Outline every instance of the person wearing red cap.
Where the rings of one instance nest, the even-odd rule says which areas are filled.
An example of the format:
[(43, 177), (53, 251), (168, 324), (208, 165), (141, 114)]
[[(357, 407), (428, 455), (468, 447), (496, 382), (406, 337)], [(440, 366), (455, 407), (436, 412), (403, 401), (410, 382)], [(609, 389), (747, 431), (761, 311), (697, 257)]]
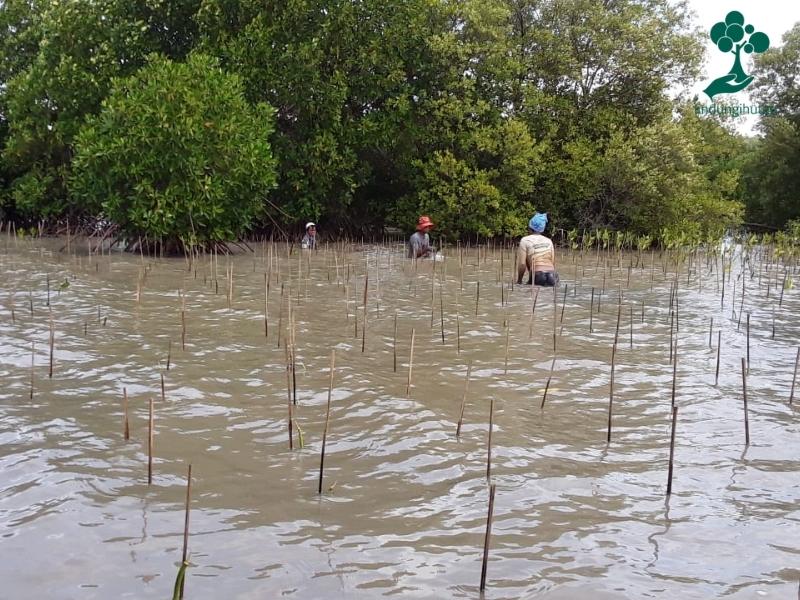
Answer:
[(433, 252), (430, 242), (430, 238), (428, 232), (435, 226), (429, 217), (424, 215), (419, 217), (417, 227), (417, 231), (410, 237), (408, 245), (408, 258), (426, 258), (431, 256)]

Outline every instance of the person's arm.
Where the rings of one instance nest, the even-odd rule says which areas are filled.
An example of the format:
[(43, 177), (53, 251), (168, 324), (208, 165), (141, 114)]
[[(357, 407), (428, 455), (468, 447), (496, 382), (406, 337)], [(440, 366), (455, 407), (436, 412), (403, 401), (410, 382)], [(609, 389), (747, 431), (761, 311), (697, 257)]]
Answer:
[(522, 285), (524, 275), (528, 267), (527, 262), (527, 252), (523, 247), (522, 243), (518, 246), (517, 255), (517, 283)]

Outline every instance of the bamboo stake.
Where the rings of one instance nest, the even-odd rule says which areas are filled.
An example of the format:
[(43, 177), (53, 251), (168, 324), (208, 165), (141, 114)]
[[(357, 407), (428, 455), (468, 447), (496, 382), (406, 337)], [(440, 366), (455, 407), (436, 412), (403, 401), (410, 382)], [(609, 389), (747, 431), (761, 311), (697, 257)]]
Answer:
[(557, 348), (557, 288), (553, 285), (553, 330), (552, 334), (553, 344), (553, 351), (555, 355)]
[(480, 281), (477, 282), (476, 291), (475, 314), (476, 318), (478, 315), (479, 300), (480, 288)]
[(130, 437), (129, 419), (128, 408), (128, 404), (127, 389), (123, 387), (123, 418), (124, 440), (128, 441)]
[(666, 494), (669, 498), (670, 494), (671, 496), (673, 475), (674, 453), (676, 426), (678, 407), (673, 404), (672, 409), (672, 422), (670, 442), (670, 447), (668, 471), (668, 480)]
[[(35, 341), (32, 341), (31, 363), (30, 384), (30, 389), (29, 398), (32, 400), (34, 396), (34, 387), (35, 365)], [(790, 402), (791, 404), (791, 397)]]
[[(282, 329), (283, 309), (283, 301), (285, 286), (285, 281), (281, 285), (281, 291), (279, 301), (279, 319), (277, 337), (277, 347), (280, 348), (281, 336), (283, 328)], [(348, 310), (348, 319), (349, 317), (349, 308)]]
[(409, 367), (407, 376), (407, 380), (406, 397), (409, 397), (412, 380), (413, 356), (414, 345), (415, 335), (415, 331), (412, 327), (411, 340), (409, 360)]
[(291, 369), (291, 364), (289, 354), (288, 343), (284, 344), (286, 366), (285, 367), (286, 374), (288, 409), (288, 425), (289, 449), (293, 451), (293, 405), (292, 400)]
[(532, 339), (533, 333), (533, 325), (535, 313), (535, 310), (538, 299), (539, 292), (539, 288), (535, 286), (535, 293), (532, 287), (532, 297), (533, 297), (531, 314), (529, 324), (529, 339)]
[(149, 400), (149, 417), (148, 440), (148, 485), (152, 485), (153, 448), (154, 450), (154, 402), (151, 397)]
[(332, 392), (335, 363), (335, 350), (332, 350), (330, 364), (329, 385), (327, 401), (326, 415), (323, 433), (320, 462), (319, 480), (318, 487), (318, 494), (322, 494), (324, 461), (326, 446), (326, 441), (329, 423)]
[[(185, 516), (183, 540), (182, 561), (182, 568), (187, 567), (189, 529), (190, 517), (191, 488), (192, 470), (192, 466), (190, 463), (188, 467), (185, 506)], [(178, 598), (183, 599), (184, 589), (185, 577), (180, 580), (179, 593)]]
[(789, 405), (793, 404), (793, 400), (798, 370), (798, 365), (800, 362), (800, 347), (798, 347), (794, 369), (789, 400)]
[(718, 333), (717, 356), (716, 363), (715, 382), (715, 386), (718, 385), (719, 370), (720, 366), (721, 342), (721, 329)]
[(487, 446), (487, 467), (486, 476), (488, 481), (491, 481), (491, 467), (492, 445), (493, 419), (494, 399), (493, 397), (490, 401), (490, 407), (489, 424)]
[(669, 353), (669, 362), (672, 363), (673, 361), (674, 336), (674, 319), (675, 315), (674, 311), (670, 311), (670, 330)]
[(362, 338), (361, 351), (363, 354), (365, 350), (365, 346), (367, 323), (367, 315), (368, 311), (367, 309), (368, 289), (369, 277), (368, 270), (365, 276), (365, 281), (363, 297), (363, 315), (362, 334)]
[(483, 592), (486, 586), (487, 566), (490, 543), (492, 523), (496, 484), (491, 484), (490, 489), (489, 505), (488, 509), (487, 522), (485, 535), (480, 587), (480, 591)]
[(464, 386), (464, 390), (462, 398), (460, 413), (456, 433), (456, 438), (460, 437), (467, 396), (468, 388), (472, 365), (472, 361), (469, 361), (468, 366), (467, 373)]
[(749, 446), (750, 442), (749, 426), (748, 409), (747, 392), (746, 379), (746, 375), (745, 358), (741, 358), (742, 385), (743, 389), (744, 411), (745, 437), (746, 442), (746, 446)]
[(182, 351), (185, 351), (186, 329), (185, 308), (182, 308), (181, 313), (181, 343)]
[(51, 380), (53, 375), (54, 351), (54, 340), (55, 336), (54, 329), (54, 325), (52, 313), (52, 309), (49, 309), (50, 314), (49, 323), (49, 372), (48, 376)]
[(546, 401), (549, 388), (554, 370), (554, 366), (556, 361), (556, 356), (554, 355), (551, 365), (550, 372), (546, 384), (540, 408), (543, 409)]
[(443, 305), (443, 301), (444, 291), (443, 287), (444, 283), (443, 282), (440, 288), (440, 310), (441, 330), (441, 334), (442, 344), (445, 345), (445, 326)]
[(269, 274), (265, 272), (264, 276), (265, 280), (264, 310), (264, 318), (265, 338), (268, 338), (269, 330), (268, 318), (269, 316), (268, 308), (269, 286)]
[(162, 404), (165, 404), (165, 385), (163, 373), (161, 373), (160, 376), (160, 380), (161, 394)]
[(171, 347), (172, 345), (171, 338), (168, 343), (168, 352), (166, 366), (166, 370), (168, 371), (170, 370), (171, 360)]
[(746, 322), (746, 359), (747, 369), (749, 373), (750, 361), (750, 314), (748, 312)]
[(592, 333), (593, 331), (593, 318), (594, 294), (595, 290), (592, 286), (591, 293), (590, 309), (589, 332)]
[(397, 310), (394, 314), (393, 343), (393, 372), (397, 372)]
[(676, 341), (675, 351), (675, 355), (673, 363), (673, 376), (672, 380), (671, 401), (671, 406), (675, 406), (676, 385), (677, 379), (677, 366), (678, 358), (677, 353), (678, 349)]
[(607, 443), (610, 443), (611, 439), (612, 421), (613, 398), (614, 388), (615, 365), (616, 343), (612, 348), (611, 374), (610, 378), (609, 397), (608, 423), (607, 430)]

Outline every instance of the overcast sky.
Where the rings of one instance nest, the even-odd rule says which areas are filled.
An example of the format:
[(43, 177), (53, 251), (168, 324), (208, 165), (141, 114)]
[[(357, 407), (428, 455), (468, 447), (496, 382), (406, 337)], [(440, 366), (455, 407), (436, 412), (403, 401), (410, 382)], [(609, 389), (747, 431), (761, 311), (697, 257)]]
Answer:
[[(759, 31), (766, 33), (770, 39), (770, 47), (780, 46), (782, 37), (796, 22), (800, 21), (800, 0), (760, 0), (756, 2), (743, 2), (739, 0), (688, 0), (688, 4), (694, 12), (697, 25), (707, 32), (717, 21), (723, 21), (728, 11), (737, 10), (744, 15), (746, 23), (751, 24)], [(700, 102), (711, 103), (703, 91), (710, 81), (728, 72), (733, 63), (733, 54), (721, 52), (708, 37), (707, 42), (706, 62), (704, 66), (704, 76), (690, 91), (690, 95), (697, 94)], [(751, 133), (757, 117), (737, 119), (738, 130), (744, 133)], [(751, 101), (745, 90), (736, 94), (728, 95), (724, 100), (747, 103)], [(743, 69), (749, 73), (753, 57), (744, 54)], [(721, 100), (722, 96), (716, 96), (714, 100)]]

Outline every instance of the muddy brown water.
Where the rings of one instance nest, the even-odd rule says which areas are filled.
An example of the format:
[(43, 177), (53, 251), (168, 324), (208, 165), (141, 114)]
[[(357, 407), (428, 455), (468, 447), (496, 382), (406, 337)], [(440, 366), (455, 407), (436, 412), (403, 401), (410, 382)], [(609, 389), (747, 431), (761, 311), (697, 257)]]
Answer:
[[(486, 598), (794, 598), (800, 581), (800, 403), (787, 404), (800, 335), (800, 293), (790, 288), (777, 306), (783, 266), (753, 260), (753, 273), (745, 271), (744, 315), (750, 313), (749, 446), (745, 448), (740, 360), (746, 353), (746, 318), (739, 324), (742, 260), (734, 259), (721, 309), (719, 263), (711, 273), (703, 255), (678, 274), (677, 426), (673, 494), (666, 502), (672, 368), (669, 359), (670, 293), (676, 267), (663, 271), (664, 256), (647, 253), (627, 284), (630, 255), (609, 259), (560, 253), (561, 284), (568, 284), (553, 376), (544, 410), (539, 407), (553, 356), (553, 290), (540, 289), (531, 328), (531, 287), (500, 290), (500, 251), (468, 249), (462, 267), (455, 248), (438, 263), (404, 261), (402, 246), (330, 248), (287, 258), (285, 245), (259, 245), (232, 258), (234, 297), (228, 307), (227, 257), (218, 257), (216, 289), (208, 256), (194, 262), (120, 254), (88, 256), (80, 240), (62, 253), (63, 240), (34, 241), (2, 237), (0, 337), (0, 598), (170, 598), (181, 554), (186, 467), (192, 462), (194, 475), (186, 598), (477, 598), (488, 498), (486, 467), (489, 402), (495, 400), (491, 480), (497, 485)], [(292, 296), (297, 346), (297, 417), (306, 447), (288, 450), (284, 330), (277, 345), (281, 283), (284, 288), (283, 328), (288, 322), (285, 297)], [(331, 349), (337, 359), (322, 497), (316, 494)], [(612, 441), (606, 445), (610, 366), (620, 287), (623, 307), (616, 362)], [(154, 484), (147, 486), (147, 399), (156, 399)], [(353, 314), (362, 303), (365, 268), (370, 270), (365, 351), (361, 353), (362, 308), (356, 339)], [(55, 333), (54, 376), (48, 380), (47, 276)], [(455, 435), (468, 361), (473, 364), (461, 438)], [(127, 387), (131, 414), (131, 441), (123, 441), (122, 388)], [(589, 334), (590, 290), (602, 286), (606, 288)], [(270, 271), (269, 336), (264, 335), (264, 272)], [(412, 327), (416, 331), (412, 390), (405, 396)], [(719, 386), (714, 385), (717, 333), (723, 331)], [(398, 323), (397, 372), (392, 371), (394, 314)], [(185, 298), (186, 348), (181, 350), (181, 294)], [(34, 395), (30, 400), (31, 342), (35, 342)], [(445, 343), (441, 339), (440, 299), (444, 278)], [(461, 353), (456, 352), (456, 306), (458, 293)], [(506, 252), (502, 262), (508, 282), (513, 254)], [(713, 350), (708, 345), (709, 318), (714, 317)], [(506, 349), (504, 321), (510, 323), (507, 373)], [(165, 375), (166, 401), (160, 400), (161, 373)], [(558, 292), (557, 319), (562, 313), (563, 287)], [(633, 349), (630, 345), (630, 304), (633, 309)], [(475, 315), (475, 288), (480, 280), (480, 301)], [(147, 268), (138, 303), (137, 282)]]

